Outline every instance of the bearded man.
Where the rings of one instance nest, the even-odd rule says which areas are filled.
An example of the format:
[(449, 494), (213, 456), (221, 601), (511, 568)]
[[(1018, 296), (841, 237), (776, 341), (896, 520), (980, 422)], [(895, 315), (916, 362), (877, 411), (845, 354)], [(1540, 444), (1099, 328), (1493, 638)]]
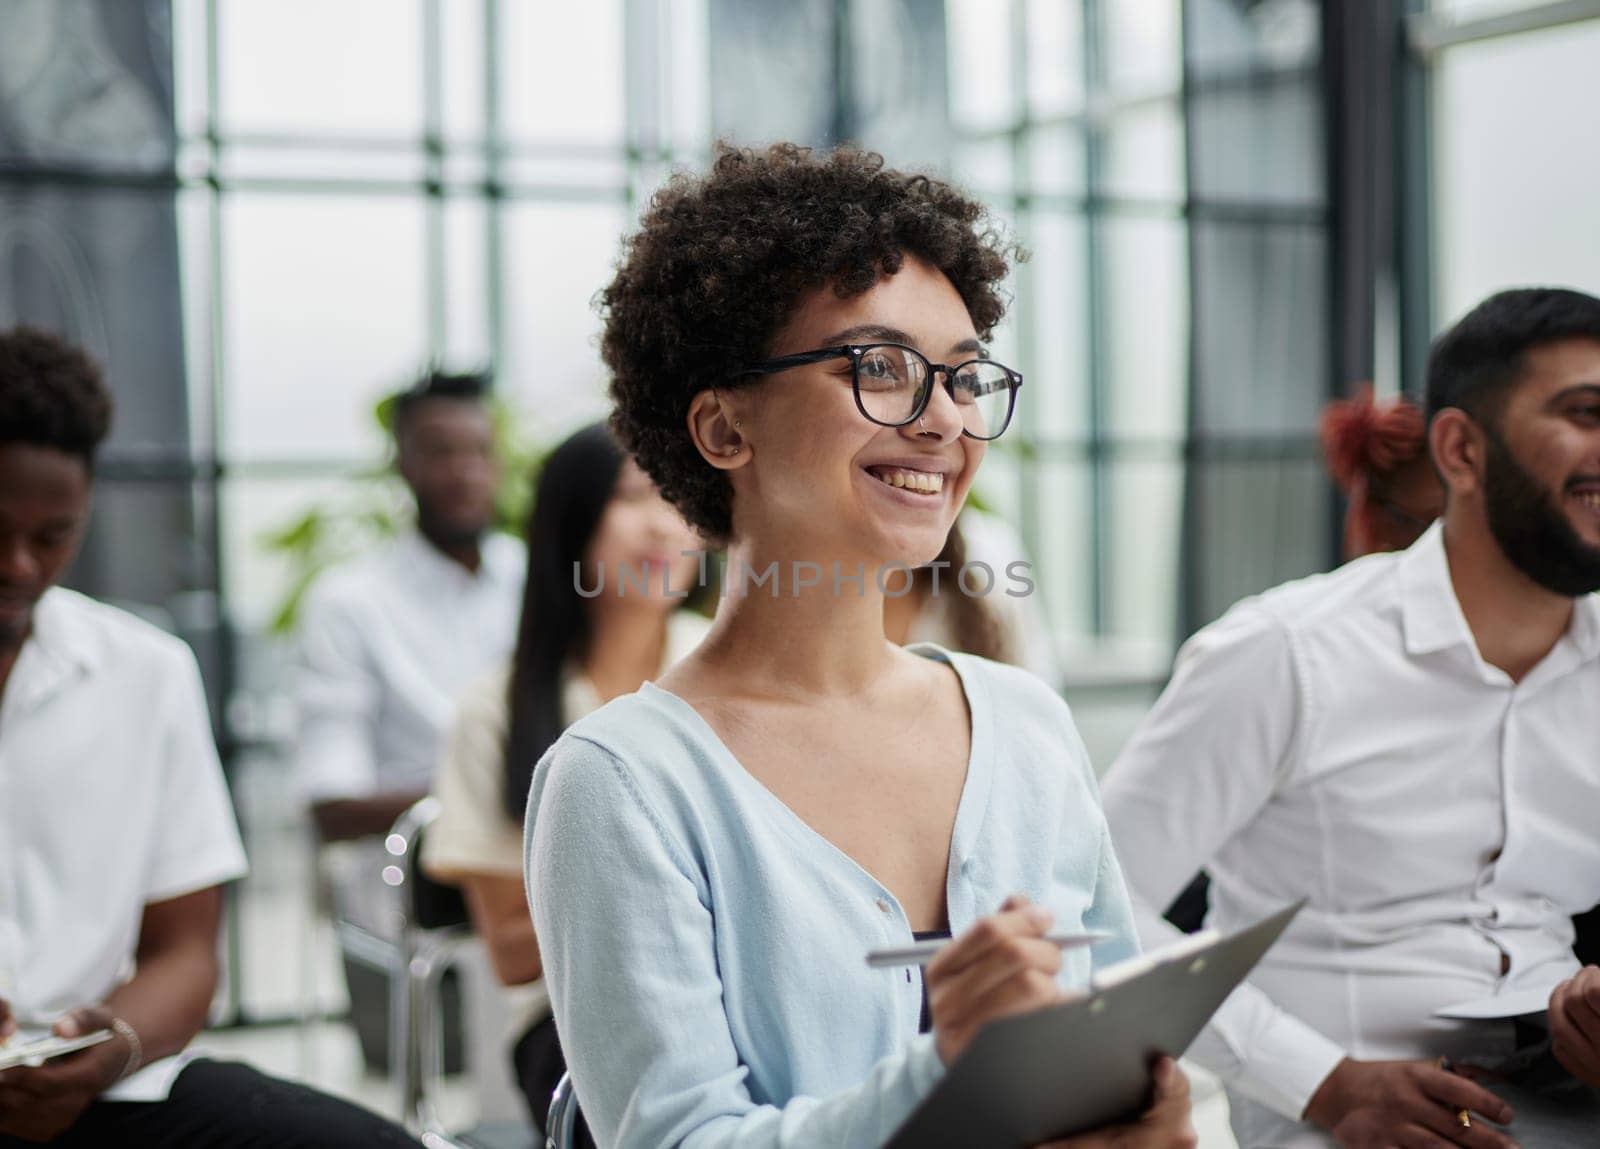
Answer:
[(1185, 644), (1167, 690), (1107, 776), (1104, 803), (1149, 944), (1171, 934), (1158, 915), (1201, 866), (1212, 874), (1210, 925), (1235, 928), (1302, 896), (1309, 901), (1288, 934), (1220, 1013), (1191, 1054), (1225, 1079), (1242, 1147), (1425, 1147), (1596, 1146), (1600, 1135), (1600, 967), (1579, 968), (1570, 918), (1600, 903), (1600, 602), (1591, 593), (1600, 587), (1600, 300), (1568, 289), (1522, 289), (1493, 295), (1434, 344), (1427, 375), (1428, 451), (1446, 489), (1445, 515), (1405, 551), (1370, 556), (1242, 602)]

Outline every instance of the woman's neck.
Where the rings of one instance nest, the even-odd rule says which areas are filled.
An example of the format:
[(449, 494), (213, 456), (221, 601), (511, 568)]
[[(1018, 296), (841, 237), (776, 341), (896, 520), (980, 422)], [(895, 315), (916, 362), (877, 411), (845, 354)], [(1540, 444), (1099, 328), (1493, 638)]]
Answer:
[(603, 702), (633, 692), (646, 680), (656, 677), (661, 670), (666, 646), (667, 622), (671, 612), (654, 603), (630, 602), (621, 596), (614, 598), (598, 598), (591, 601), (591, 637), (588, 656), (584, 659), (583, 670)]
[[(770, 559), (749, 546), (731, 548), (716, 618), (702, 649), (715, 655), (721, 678), (738, 683), (740, 692), (786, 697), (857, 696), (879, 685), (896, 653), (885, 636), (885, 600), (871, 563), (839, 562), (837, 580), (832, 559), (809, 564), (790, 559)], [(776, 582), (754, 582), (776, 561)]]

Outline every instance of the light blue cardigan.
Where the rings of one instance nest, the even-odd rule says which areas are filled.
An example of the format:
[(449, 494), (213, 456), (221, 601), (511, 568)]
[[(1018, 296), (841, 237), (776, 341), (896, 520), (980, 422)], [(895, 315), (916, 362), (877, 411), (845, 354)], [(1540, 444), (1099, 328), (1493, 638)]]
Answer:
[[(918, 1035), (922, 980), (906, 971), (868, 969), (867, 950), (911, 941), (910, 924), (890, 891), (806, 824), (741, 766), (691, 706), (650, 683), (577, 722), (537, 765), (525, 834), (528, 890), (553, 1006), (578, 1098), (599, 1144), (607, 1149), (773, 1147), (871, 1149), (884, 1143), (943, 1072), (930, 1035)], [(1066, 705), (1042, 682), (1012, 667), (923, 645), (916, 653), (951, 663), (962, 679), (972, 720), (971, 755), (953, 834), (947, 892), (950, 925), (956, 934), (1017, 891), (1053, 909), (1059, 928), (1108, 930), (1119, 939), (1095, 948), (1093, 964), (1100, 967), (1137, 952), (1129, 902), (1110, 844), (1091, 767)], [(1066, 953), (1063, 985), (1083, 984), (1092, 964), (1085, 950)]]

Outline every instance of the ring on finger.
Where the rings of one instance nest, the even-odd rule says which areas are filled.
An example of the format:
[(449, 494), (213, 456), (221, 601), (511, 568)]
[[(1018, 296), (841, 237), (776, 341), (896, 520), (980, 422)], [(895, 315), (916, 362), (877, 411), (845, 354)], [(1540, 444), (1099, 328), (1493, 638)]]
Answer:
[(1456, 1119), (1459, 1125), (1463, 1128), (1472, 1128), (1472, 1123), (1470, 1110), (1466, 1108), (1462, 1108), (1456, 1111)]

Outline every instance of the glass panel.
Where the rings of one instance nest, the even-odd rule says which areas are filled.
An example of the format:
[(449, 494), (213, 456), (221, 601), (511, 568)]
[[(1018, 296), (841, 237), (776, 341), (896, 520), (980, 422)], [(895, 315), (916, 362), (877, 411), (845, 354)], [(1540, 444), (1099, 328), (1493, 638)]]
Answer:
[(252, 0), (218, 0), (217, 14), (221, 119), (225, 131), (275, 134), (417, 136), (422, 132), (422, 14), (419, 0), (276, 0), (265, 4)]
[(1321, 227), (1239, 224), (1196, 221), (1195, 313), (1196, 317), (1197, 424), (1202, 433), (1310, 435), (1329, 392), (1328, 369), (1326, 238)]
[(1009, 199), (1015, 192), (1017, 175), (1013, 147), (1010, 138), (1002, 136), (961, 142), (955, 147), (952, 174), (954, 182), (975, 194), (990, 199)]
[(1176, 636), (1179, 595), (1179, 547), (1183, 506), (1183, 463), (1176, 454), (1170, 462), (1114, 462), (1107, 468), (1108, 529), (1107, 631), (1118, 639), (1147, 642), (1154, 647), (1170, 651)]
[(621, 146), (624, 141), (624, 38), (621, 0), (593, 0), (560, 6), (501, 0), (498, 50), (503, 98), (502, 123), (508, 136), (525, 140), (578, 142), (593, 146)]
[(850, 99), (854, 105), (852, 135), (865, 146), (883, 153), (891, 165), (903, 167), (943, 167), (948, 161), (950, 138), (949, 86), (1009, 82), (1009, 76), (993, 75), (960, 52), (947, 53), (944, 0), (858, 0), (847, 7), (851, 53)]
[[(272, 546), (269, 539), (315, 511), (336, 522), (377, 496), (379, 485), (344, 477), (328, 475), (287, 478), (228, 478), (221, 486), (223, 589), (229, 601), (231, 619), (244, 635), (267, 633), (274, 619), (286, 610), (297, 584), (314, 572), (310, 564)], [(350, 538), (339, 552), (341, 556), (357, 551), (365, 540)]]
[(1112, 90), (1121, 93), (1178, 92), (1182, 81), (1180, 16), (1180, 0), (1117, 0), (1100, 5), (1103, 20), (1103, 51), (1105, 80)]
[(206, 0), (172, 0), (174, 117), (179, 136), (198, 136), (205, 132), (207, 124), (208, 49)]
[(224, 201), (224, 298), (226, 305), (226, 383), (224, 443), (234, 458), (369, 458), (382, 447), (372, 413), (376, 399), (404, 384), (422, 365), (428, 353), (424, 276), (424, 207), (422, 199), (237, 194)]
[(1091, 633), (1095, 551), (1088, 463), (1045, 461), (1036, 465), (1039, 478), (1039, 539), (1031, 540), (1038, 588), (1058, 634), (1077, 637)]
[(457, 142), (483, 139), (486, 134), (486, 32), (483, 0), (442, 0), (440, 7), (442, 38), (439, 48), (442, 71), (441, 81), (442, 129), (446, 139)]
[(1022, 464), (1012, 445), (1004, 438), (989, 447), (972, 488), (975, 503), (1021, 530)]
[(552, 442), (578, 423), (602, 416), (609, 406), (605, 393), (605, 372), (596, 346), (600, 325), (593, 298), (612, 278), (627, 214), (623, 205), (525, 203), (508, 204), (503, 211), (503, 264), (505, 271), (505, 356), (501, 389), (526, 411), (541, 436)]
[(1314, 67), (1320, 56), (1321, 28), (1320, 4), (1311, 0), (1187, 0), (1188, 53), (1193, 74), (1205, 78), (1231, 76), (1286, 69), (1308, 69)]
[(952, 123), (962, 130), (979, 131), (1009, 128), (1019, 119), (1018, 92), (1024, 85), (1016, 81), (1013, 26), (1015, 0), (947, 0), (950, 114)]
[(28, 158), (85, 167), (161, 170), (171, 162), (174, 150), (174, 125), (171, 29), (165, 4), (73, 5), (37, 3), (6, 3), (0, 13), (0, 159)]
[(1195, 504), (1196, 570), (1197, 627), (1212, 621), (1239, 600), (1286, 581), (1324, 569), (1329, 551), (1331, 506), (1328, 483), (1319, 458), (1202, 461), (1193, 465), (1191, 481), (1197, 484)]
[(1118, 114), (1109, 122), (1105, 138), (1106, 147), (1102, 191), (1107, 195), (1182, 201), (1185, 183), (1182, 111), (1180, 104), (1163, 102), (1143, 106)]
[(1326, 200), (1325, 146), (1321, 101), (1315, 76), (1291, 74), (1248, 89), (1200, 90), (1191, 96), (1191, 126), (1194, 142), (1194, 198), (1236, 202), (1320, 204)]
[(820, 78), (832, 76), (837, 7), (833, 0), (710, 0), (710, 101), (715, 137), (746, 145), (782, 140), (814, 142), (828, 138), (833, 129), (834, 83)]
[(1596, 187), (1600, 187), (1600, 149), (1595, 149), (1596, 123), (1592, 76), (1600, 51), (1600, 19), (1579, 24), (1452, 48), (1441, 54), (1435, 75), (1433, 125), (1437, 243), (1436, 313), (1441, 322), (1452, 321), (1496, 289), (1533, 283), (1554, 283), (1600, 293), (1600, 229), (1595, 226)]
[(1105, 245), (1104, 280), (1101, 290), (1106, 322), (1106, 426), (1113, 435), (1182, 440), (1187, 428), (1186, 386), (1189, 330), (1186, 234), (1182, 221), (1135, 218), (1104, 218), (1100, 224)]
[(1018, 397), (1017, 428), (1033, 439), (1085, 439), (1089, 431), (1089, 340), (1087, 336), (1086, 253), (1086, 226), (1082, 217), (1040, 213), (1032, 215), (1027, 242), (1033, 258), (1017, 273), (1022, 292), (1015, 306), (1026, 316), (1032, 335), (1032, 349), (1025, 364), (1017, 365), (1026, 378)]
[(446, 312), (444, 358), (453, 365), (486, 365), (493, 360), (489, 321), (488, 204), (480, 198), (447, 198), (444, 202), (444, 299)]
[(146, 459), (180, 456), (187, 443), (186, 391), (175, 213), (170, 192), (26, 183), (0, 187), (0, 324), (26, 322), (64, 334), (105, 366), (110, 385), (120, 399), (107, 447), (108, 455)]
[(1082, 129), (1074, 125), (1052, 125), (1030, 129), (1027, 138), (1031, 184), (1030, 191), (1036, 194), (1081, 195), (1086, 191), (1084, 136)]
[(664, 63), (667, 78), (665, 86), (668, 106), (662, 115), (670, 130), (669, 141), (675, 150), (699, 152), (707, 149), (711, 142), (709, 13), (707, 0), (678, 0), (666, 8), (663, 17), (668, 23), (668, 46)]
[(1085, 58), (1082, 37), (1082, 12), (1079, 0), (1025, 0), (1029, 110), (1034, 119), (1071, 113), (1081, 107), (1084, 97), (1083, 71)]

